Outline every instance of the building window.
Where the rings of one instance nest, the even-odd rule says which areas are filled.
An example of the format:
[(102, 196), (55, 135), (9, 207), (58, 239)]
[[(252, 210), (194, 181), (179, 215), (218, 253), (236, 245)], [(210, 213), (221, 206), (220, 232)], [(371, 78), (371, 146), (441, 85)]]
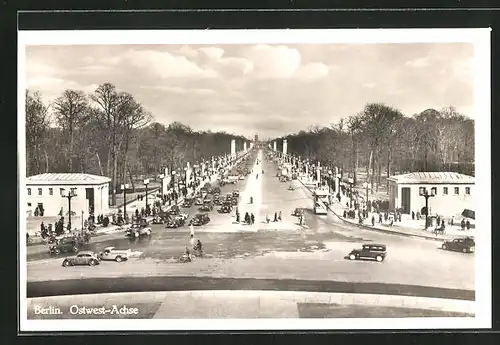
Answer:
[(60, 195), (62, 196), (64, 193), (65, 189), (64, 188), (60, 188)]
[(437, 195), (437, 187), (431, 187), (431, 194), (433, 195)]
[(448, 187), (443, 187), (443, 195), (448, 195)]
[(31, 203), (27, 203), (29, 208), (30, 207), (33, 205)]
[(465, 187), (465, 193), (466, 195), (470, 195), (470, 187)]
[(38, 195), (41, 196), (42, 194), (42, 188), (38, 188)]
[(27, 192), (30, 197), (31, 194), (31, 188), (27, 188)]
[(454, 187), (454, 194), (457, 195), (459, 194), (459, 187)]
[(53, 188), (49, 188), (49, 195), (51, 195), (52, 197), (53, 193)]
[(75, 194), (76, 196), (77, 188), (71, 188), (71, 192), (74, 196)]

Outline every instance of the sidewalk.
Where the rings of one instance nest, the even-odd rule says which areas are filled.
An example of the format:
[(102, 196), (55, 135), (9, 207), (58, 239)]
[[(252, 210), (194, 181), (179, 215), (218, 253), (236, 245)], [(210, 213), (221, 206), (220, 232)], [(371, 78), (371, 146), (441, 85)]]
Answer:
[[(448, 240), (458, 237), (464, 237), (472, 235), (469, 231), (456, 230), (457, 227), (448, 227), (445, 234), (436, 235), (431, 232), (432, 229), (424, 230), (424, 224), (425, 220), (420, 220), (421, 224), (417, 221), (411, 220), (411, 216), (407, 215), (403, 216), (402, 222), (394, 222), (392, 226), (388, 224), (378, 223), (378, 214), (374, 213), (375, 219), (375, 225), (371, 226), (371, 221), (372, 213), (369, 213), (368, 218), (364, 220), (363, 224), (359, 224), (358, 219), (343, 218), (343, 214), (344, 210), (349, 210), (349, 208), (345, 206), (348, 199), (346, 196), (341, 196), (341, 202), (336, 201), (327, 207), (340, 220), (345, 223), (369, 230), (384, 232), (399, 235), (415, 237), (419, 237), (424, 239), (441, 241)], [(304, 187), (310, 192), (312, 193), (311, 189), (299, 180)], [(409, 220), (406, 218), (410, 217)]]

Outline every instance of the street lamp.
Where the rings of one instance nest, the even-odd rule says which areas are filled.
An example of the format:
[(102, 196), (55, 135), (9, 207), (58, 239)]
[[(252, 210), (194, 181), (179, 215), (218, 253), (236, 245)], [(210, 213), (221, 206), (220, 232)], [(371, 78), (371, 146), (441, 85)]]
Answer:
[[(125, 221), (126, 217), (126, 189), (129, 188), (129, 184), (121, 184), (121, 189), (123, 190), (124, 198), (124, 203), (123, 207), (124, 209), (123, 216)], [(147, 198), (147, 193), (146, 196)]]
[(366, 207), (368, 207), (368, 194), (369, 196), (368, 191), (370, 187), (371, 189), (371, 184), (367, 182), (364, 182), (363, 185), (364, 189), (365, 187), (366, 193), (366, 198), (365, 203), (366, 201)]
[(144, 182), (146, 190), (146, 210), (148, 207), (148, 184), (150, 183), (149, 179), (145, 179)]
[(348, 182), (350, 186), (350, 208), (352, 208), (352, 190), (354, 182), (354, 179), (352, 178), (348, 178)]
[(428, 192), (426, 188), (427, 187), (420, 187), (419, 190), (419, 195), (425, 198), (425, 230), (427, 230), (428, 226), (428, 216), (429, 212), (428, 203), (428, 199), (435, 196), (435, 189), (431, 188), (431, 190), (430, 195)]
[(69, 216), (68, 221), (69, 229), (71, 229), (71, 200), (72, 198), (77, 196), (77, 195), (73, 188), (72, 190), (71, 188), (69, 192), (65, 192), (67, 191), (63, 189), (61, 192), (61, 196), (68, 199), (68, 214)]
[(164, 174), (160, 174), (159, 176), (161, 183), (161, 188), (160, 192), (162, 200), (163, 200), (164, 192), (164, 180), (165, 176)]

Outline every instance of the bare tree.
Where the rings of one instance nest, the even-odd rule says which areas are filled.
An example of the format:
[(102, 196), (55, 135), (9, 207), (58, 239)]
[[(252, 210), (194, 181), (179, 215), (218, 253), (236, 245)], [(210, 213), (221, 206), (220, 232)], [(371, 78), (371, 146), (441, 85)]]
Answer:
[[(49, 127), (49, 120), (48, 107), (43, 102), (39, 92), (31, 93), (27, 89), (25, 92), (25, 106), (26, 118), (25, 122), (26, 134), (26, 173), (28, 176), (34, 173), (41, 173), (40, 151)], [(46, 172), (48, 172), (49, 164), (46, 151), (45, 152), (45, 158), (46, 162), (45, 167)]]
[(68, 147), (67, 158), (69, 173), (74, 171), (73, 161), (74, 155), (73, 149), (74, 147), (74, 136), (75, 132), (79, 126), (84, 125), (89, 118), (89, 104), (86, 96), (82, 91), (72, 90), (65, 90), (62, 95), (53, 102), (53, 105), (56, 122), (62, 129), (64, 134), (67, 136)]

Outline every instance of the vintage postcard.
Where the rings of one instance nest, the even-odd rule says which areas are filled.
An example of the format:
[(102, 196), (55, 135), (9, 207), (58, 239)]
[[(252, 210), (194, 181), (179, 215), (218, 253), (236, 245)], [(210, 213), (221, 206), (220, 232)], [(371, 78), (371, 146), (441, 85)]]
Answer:
[(409, 30), (266, 30), (19, 32), (19, 207), (20, 211), (19, 306), (21, 331), (356, 329), (410, 329), (491, 328), (490, 91), (490, 29)]

